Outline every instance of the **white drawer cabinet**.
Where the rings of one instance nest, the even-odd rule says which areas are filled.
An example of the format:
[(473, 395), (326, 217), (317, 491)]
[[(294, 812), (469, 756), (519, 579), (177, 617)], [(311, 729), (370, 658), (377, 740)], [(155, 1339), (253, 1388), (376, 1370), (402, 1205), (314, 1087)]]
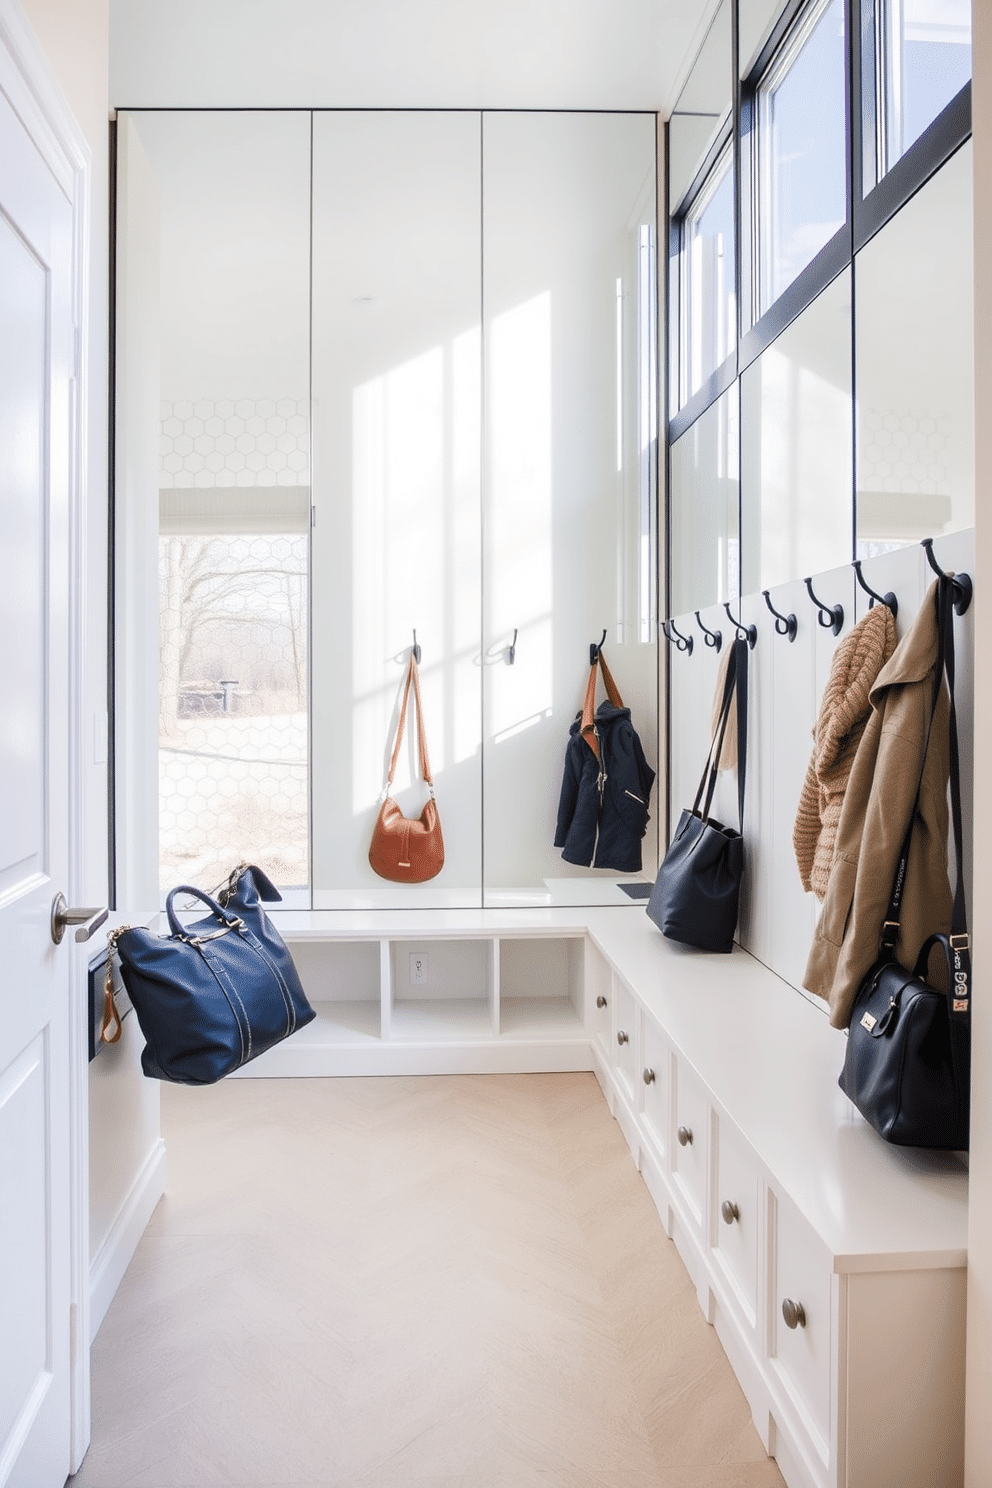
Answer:
[(668, 1149), (670, 1118), (670, 1077), (671, 1057), (669, 1045), (660, 1029), (650, 1018), (643, 1016), (641, 1034), (641, 1123), (644, 1135), (655, 1159), (663, 1163)]
[(640, 1067), (655, 1074), (628, 1117), (636, 1066), (615, 1046), (608, 1094), (664, 1223), (678, 1245), (708, 1318), (714, 1322), (750, 1405), (760, 1434), (790, 1488), (960, 1488), (962, 1474), (967, 1173), (952, 1155), (894, 1152), (871, 1132), (836, 1087), (844, 1038), (829, 1028), (826, 1016), (746, 954), (694, 957), (665, 941), (646, 920), (599, 911), (589, 914), (592, 943), (614, 975), (616, 1029), (628, 1026), (636, 1009)]
[(670, 1167), (674, 1185), (684, 1213), (698, 1233), (702, 1234), (706, 1196), (708, 1138), (708, 1102), (705, 1088), (684, 1059), (676, 1056), (673, 1062), (673, 1138), (670, 1148)]
[(838, 1333), (834, 1310), (832, 1257), (787, 1200), (770, 1190), (768, 1194), (768, 1283), (766, 1295), (767, 1351), (770, 1373), (780, 1387), (779, 1399), (795, 1410), (796, 1416), (826, 1465), (829, 1460), (831, 1406), (832, 1344)]
[(631, 990), (618, 979), (614, 979), (614, 1070), (620, 1091), (628, 1105), (633, 1108), (636, 1104), (637, 1090), (637, 1061), (638, 1051), (637, 1034), (638, 1020), (637, 1003)]
[(757, 1322), (759, 1246), (762, 1231), (759, 1170), (754, 1153), (734, 1124), (714, 1111), (711, 1118), (712, 1183), (709, 1223), (709, 1239), (714, 1267), (725, 1283), (730, 1304), (747, 1327), (753, 1331)]

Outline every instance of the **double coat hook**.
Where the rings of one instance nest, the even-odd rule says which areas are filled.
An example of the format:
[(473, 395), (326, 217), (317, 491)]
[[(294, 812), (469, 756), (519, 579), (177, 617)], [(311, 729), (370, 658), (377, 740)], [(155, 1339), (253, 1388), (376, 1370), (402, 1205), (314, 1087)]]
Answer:
[(746, 627), (732, 614), (729, 602), (725, 602), (724, 608), (729, 619), (734, 626), (738, 638), (746, 639), (750, 648), (753, 649), (757, 640), (757, 627), (754, 623)]
[(668, 640), (679, 650), (691, 655), (694, 647), (694, 638), (690, 636), (685, 636), (676, 629), (674, 621), (670, 620), (662, 622), (662, 628)]
[(949, 578), (952, 586), (953, 594), (953, 605), (957, 615), (962, 616), (969, 608), (973, 594), (973, 583), (969, 574), (959, 574), (947, 575), (940, 567), (934, 558), (932, 550), (933, 538), (923, 539), (921, 545), (924, 549), (930, 567), (938, 576)]
[(719, 630), (713, 631), (709, 630), (701, 620), (700, 611), (698, 610), (694, 613), (698, 624), (704, 635), (704, 644), (715, 649), (718, 656), (722, 646), (722, 632)]
[(875, 602), (881, 603), (890, 609), (894, 620), (897, 616), (898, 608), (897, 596), (890, 590), (883, 595), (876, 593), (866, 582), (862, 573), (862, 560), (854, 560), (853, 566), (858, 584), (871, 598), (869, 608), (873, 608)]
[(811, 577), (807, 577), (804, 581), (810, 598), (818, 610), (818, 622), (822, 627), (832, 629), (834, 636), (838, 635), (843, 625), (844, 615), (843, 606), (839, 603), (831, 607), (823, 604), (812, 591)]
[(780, 613), (773, 606), (770, 599), (770, 591), (767, 589), (762, 591), (767, 607), (775, 619), (775, 630), (777, 634), (788, 637), (790, 643), (795, 641), (798, 629), (798, 621), (795, 613), (791, 613), (787, 616)]

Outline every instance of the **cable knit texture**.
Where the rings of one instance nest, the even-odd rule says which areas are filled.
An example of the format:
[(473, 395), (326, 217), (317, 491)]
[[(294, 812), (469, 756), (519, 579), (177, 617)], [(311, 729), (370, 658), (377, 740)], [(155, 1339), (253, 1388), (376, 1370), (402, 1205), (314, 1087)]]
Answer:
[(826, 895), (843, 801), (854, 760), (871, 712), (870, 691), (880, 671), (896, 649), (896, 634), (893, 616), (886, 605), (876, 604), (836, 647), (814, 732), (814, 747), (801, 794), (792, 837), (803, 888), (822, 901)]

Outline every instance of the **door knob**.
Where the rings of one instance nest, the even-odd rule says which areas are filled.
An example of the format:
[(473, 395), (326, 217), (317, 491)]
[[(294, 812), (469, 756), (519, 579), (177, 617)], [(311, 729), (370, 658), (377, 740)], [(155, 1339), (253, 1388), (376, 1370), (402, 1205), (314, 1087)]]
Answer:
[(606, 997), (602, 995), (598, 995), (596, 999), (596, 1007), (601, 1010), (607, 1006), (607, 1001)]
[(691, 1129), (683, 1125), (678, 1127), (676, 1135), (680, 1145), (684, 1147), (693, 1143), (693, 1134)]
[(629, 1041), (627, 1032), (621, 1029), (617, 1034), (617, 1041), (620, 1046), (624, 1045)]
[(793, 1329), (806, 1326), (806, 1316), (803, 1306), (790, 1298), (785, 1298), (782, 1304), (782, 1314), (787, 1327)]
[(721, 1214), (723, 1219), (726, 1224), (730, 1225), (739, 1220), (740, 1216), (739, 1206), (731, 1200), (724, 1200), (721, 1206)]
[(105, 907), (69, 908), (64, 896), (60, 891), (53, 901), (51, 913), (51, 936), (54, 944), (60, 944), (68, 926), (77, 926), (75, 938), (77, 942), (86, 942), (93, 934), (108, 918), (109, 910)]

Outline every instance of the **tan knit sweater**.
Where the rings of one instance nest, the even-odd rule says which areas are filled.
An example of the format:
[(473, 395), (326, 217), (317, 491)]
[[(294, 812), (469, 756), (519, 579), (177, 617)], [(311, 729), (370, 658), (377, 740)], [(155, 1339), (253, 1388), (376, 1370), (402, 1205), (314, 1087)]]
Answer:
[(800, 799), (792, 838), (803, 888), (822, 900), (827, 891), (842, 803), (854, 760), (871, 711), (869, 694), (879, 672), (896, 648), (896, 630), (891, 611), (884, 604), (876, 604), (836, 647), (813, 735), (814, 746)]

